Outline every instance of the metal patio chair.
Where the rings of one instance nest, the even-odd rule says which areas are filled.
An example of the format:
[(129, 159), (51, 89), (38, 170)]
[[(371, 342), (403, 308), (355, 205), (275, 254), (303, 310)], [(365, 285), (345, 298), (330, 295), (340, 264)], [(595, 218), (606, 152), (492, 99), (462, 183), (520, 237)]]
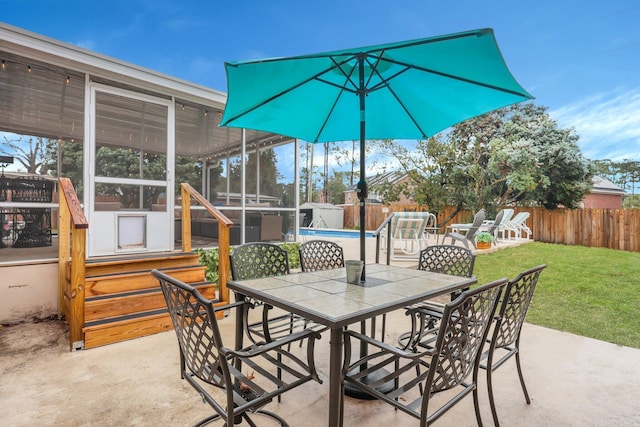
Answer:
[[(241, 280), (254, 279), (289, 274), (288, 252), (278, 245), (269, 243), (253, 242), (234, 247), (230, 253), (230, 263), (232, 280)], [(268, 342), (287, 335), (295, 331), (309, 328), (320, 329), (321, 326), (293, 313), (288, 313), (271, 316), (272, 306), (256, 300), (251, 300), (251, 308), (263, 307), (262, 317), (260, 321), (250, 321), (249, 316), (251, 310), (244, 310), (245, 317), (244, 322), (246, 335), (252, 342), (257, 343), (264, 341)]]
[[(418, 266), (418, 270), (429, 271), (463, 277), (472, 277), (475, 263), (475, 256), (471, 250), (466, 248), (450, 245), (436, 245), (425, 248), (421, 251)], [(444, 305), (431, 301), (426, 301), (407, 307), (407, 313), (411, 318), (412, 330), (401, 334), (398, 340), (400, 347), (407, 348), (410, 343), (409, 338), (416, 335), (420, 322), (421, 316), (429, 316), (433, 319), (424, 327), (432, 328), (434, 323), (441, 318), (444, 310)], [(451, 299), (452, 301), (459, 296), (461, 292), (451, 292)]]
[(324, 240), (312, 240), (302, 243), (299, 250), (301, 269), (304, 272), (340, 268), (345, 267), (343, 250), (341, 246), (333, 242)]
[[(487, 382), (490, 405), (495, 426), (499, 426), (492, 385), (492, 372), (501, 366), (510, 358), (515, 355), (516, 365), (520, 382), (527, 404), (530, 404), (530, 400), (523, 377), (520, 360), (520, 342), (521, 330), (541, 272), (546, 268), (546, 263), (523, 272), (508, 283), (503, 294), (494, 330), (491, 336), (489, 350), (482, 355), (482, 360), (486, 359), (486, 364), (481, 363), (480, 367), (487, 370)], [(493, 361), (497, 351), (501, 356), (498, 360)]]
[[(478, 399), (477, 382), (480, 358), (502, 289), (508, 280), (501, 279), (464, 292), (455, 300), (445, 305), (442, 321), (433, 332), (436, 339), (423, 344), (419, 335), (412, 338), (418, 351), (407, 351), (371, 338), (363, 334), (352, 331), (345, 331), (345, 351), (343, 375), (345, 385), (358, 389), (420, 420), (420, 426), (428, 426), (469, 394), (473, 394), (475, 413), (478, 426), (482, 425)], [(459, 391), (434, 411), (429, 411), (430, 400), (435, 394), (455, 389)], [(370, 351), (363, 357), (351, 363), (352, 347), (368, 346)], [(375, 388), (388, 383), (393, 383), (392, 389), (381, 392)], [(359, 380), (364, 377), (377, 379), (364, 382)], [(381, 369), (384, 375), (376, 375)]]
[[(261, 409), (279, 395), (311, 380), (319, 381), (313, 357), (315, 339), (319, 338), (319, 334), (311, 330), (302, 331), (269, 343), (253, 344), (240, 350), (232, 350), (224, 345), (215, 312), (232, 309), (246, 310), (247, 303), (243, 301), (216, 307), (195, 288), (154, 269), (151, 273), (159, 280), (179, 344), (181, 378), (186, 380), (214, 410), (213, 414), (198, 422), (197, 427), (215, 420), (223, 420), (226, 426), (238, 424), (245, 420), (250, 426), (257, 426), (249, 416), (260, 414), (276, 420), (283, 426), (288, 426), (287, 422), (275, 413)], [(303, 339), (308, 339), (306, 361), (285, 350), (285, 346)], [(224, 393), (211, 394), (214, 388), (220, 388)]]

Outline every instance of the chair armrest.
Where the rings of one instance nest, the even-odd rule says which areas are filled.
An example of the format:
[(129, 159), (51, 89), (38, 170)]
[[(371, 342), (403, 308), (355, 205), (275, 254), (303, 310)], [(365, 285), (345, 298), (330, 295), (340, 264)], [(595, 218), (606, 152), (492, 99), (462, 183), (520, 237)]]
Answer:
[(234, 355), (239, 357), (250, 358), (281, 347), (293, 342), (308, 338), (310, 346), (313, 346), (313, 341), (321, 338), (320, 333), (310, 329), (299, 331), (288, 335), (282, 338), (262, 344), (257, 344), (251, 347), (247, 350), (235, 350), (224, 348), (220, 351), (226, 355)]
[(239, 301), (232, 303), (221, 306), (214, 307), (212, 311), (217, 312), (227, 310), (239, 307), (245, 305), (249, 305), (251, 304), (247, 301)]
[(427, 355), (433, 355), (434, 352), (430, 349), (419, 353), (415, 352), (408, 352), (397, 347), (377, 340), (369, 337), (363, 334), (353, 331), (348, 330), (344, 332), (344, 336), (349, 338), (351, 337), (365, 342), (379, 348), (380, 349), (396, 355), (400, 357), (411, 359), (418, 359)]

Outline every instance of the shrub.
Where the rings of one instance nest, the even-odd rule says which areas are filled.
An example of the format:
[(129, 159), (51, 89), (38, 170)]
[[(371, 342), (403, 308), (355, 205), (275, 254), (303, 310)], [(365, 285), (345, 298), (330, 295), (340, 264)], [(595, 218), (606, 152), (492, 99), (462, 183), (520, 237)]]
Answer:
[(205, 274), (208, 281), (218, 283), (218, 272), (219, 254), (217, 248), (212, 248), (210, 249), (194, 249), (193, 252), (199, 255), (199, 263), (207, 268)]
[(289, 243), (282, 243), (280, 246), (288, 252), (288, 257), (289, 265), (290, 269), (300, 268), (300, 259), (299, 255), (300, 243), (298, 242), (293, 242)]
[[(199, 263), (206, 267), (206, 280), (218, 283), (218, 271), (219, 255), (218, 248), (204, 249), (197, 248), (192, 251), (199, 255)], [(296, 242), (291, 243), (284, 243), (280, 246), (288, 252), (289, 267), (293, 269), (300, 267), (300, 262), (299, 253), (300, 243)]]

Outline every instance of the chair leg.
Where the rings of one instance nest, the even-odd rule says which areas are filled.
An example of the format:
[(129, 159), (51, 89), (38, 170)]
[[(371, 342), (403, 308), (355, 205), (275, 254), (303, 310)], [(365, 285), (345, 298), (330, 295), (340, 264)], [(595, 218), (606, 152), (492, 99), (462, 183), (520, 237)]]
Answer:
[(492, 361), (490, 357), (487, 361), (487, 365), (486, 369), (487, 373), (487, 380), (488, 396), (493, 419), (495, 427), (499, 427), (499, 422), (496, 409), (495, 404), (492, 386)]
[[(279, 380), (282, 379), (282, 370), (280, 367), (282, 364), (282, 356), (280, 352), (278, 352), (277, 356), (278, 364), (277, 373), (277, 377)], [(282, 399), (282, 394), (277, 395), (277, 399), (278, 403), (280, 403)], [(290, 347), (290, 342), (289, 345)]]
[(519, 348), (515, 355), (516, 357), (516, 361), (517, 369), (520, 381), (525, 398), (527, 404), (530, 404), (530, 399), (525, 384), (522, 372), (519, 354)]
[(381, 337), (381, 341), (384, 342), (385, 342), (386, 323), (386, 314), (385, 312), (382, 316), (382, 322)]
[[(473, 394), (474, 408), (478, 427), (482, 427), (483, 424), (480, 411), (478, 391), (478, 386), (477, 388), (478, 380), (478, 374), (479, 368), (476, 363), (473, 374), (473, 382), (475, 386), (472, 393)], [(496, 422), (496, 427), (500, 427), (499, 426)], [(491, 371), (488, 368), (487, 371)]]

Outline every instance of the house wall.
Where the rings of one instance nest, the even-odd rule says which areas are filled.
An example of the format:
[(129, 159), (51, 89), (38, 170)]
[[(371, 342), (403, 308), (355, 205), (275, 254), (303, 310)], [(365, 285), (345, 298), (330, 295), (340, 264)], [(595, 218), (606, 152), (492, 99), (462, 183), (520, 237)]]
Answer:
[(584, 208), (592, 208), (615, 209), (620, 209), (622, 206), (622, 195), (600, 194), (587, 194), (583, 200), (582, 204)]
[(56, 261), (34, 264), (29, 264), (6, 266), (0, 266), (0, 314), (0, 324), (8, 324), (21, 322), (26, 320), (41, 319), (57, 314), (58, 282), (58, 265)]

